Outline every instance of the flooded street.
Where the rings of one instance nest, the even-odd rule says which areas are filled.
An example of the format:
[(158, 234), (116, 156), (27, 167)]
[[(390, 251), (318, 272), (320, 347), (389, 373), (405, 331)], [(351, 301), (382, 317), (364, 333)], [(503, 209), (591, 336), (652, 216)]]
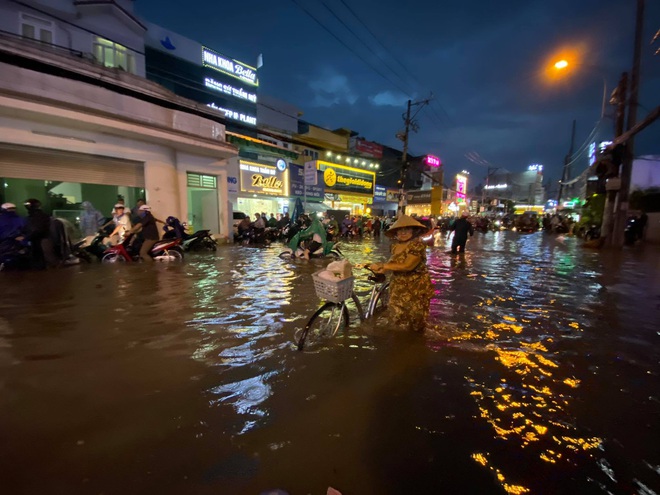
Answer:
[[(84, 265), (42, 273), (0, 273), (3, 291), (0, 308), (0, 492), (8, 494), (263, 494), (279, 489), (289, 494), (325, 494), (329, 485), (344, 494), (660, 494), (660, 264), (657, 247), (645, 246), (610, 254), (584, 250), (576, 239), (502, 232), (474, 235), (463, 258), (449, 256), (444, 245), (426, 251), (436, 294), (432, 301), (430, 329), (424, 336), (399, 333), (382, 318), (360, 324), (353, 310), (351, 328), (314, 352), (296, 352), (293, 337), (319, 305), (310, 276), (329, 261), (281, 261), (279, 244), (266, 249), (222, 245), (215, 254), (188, 255), (184, 264)], [(382, 261), (390, 250), (388, 238), (343, 244), (343, 252), (351, 262)], [(355, 287), (365, 297), (369, 287), (362, 275)]]

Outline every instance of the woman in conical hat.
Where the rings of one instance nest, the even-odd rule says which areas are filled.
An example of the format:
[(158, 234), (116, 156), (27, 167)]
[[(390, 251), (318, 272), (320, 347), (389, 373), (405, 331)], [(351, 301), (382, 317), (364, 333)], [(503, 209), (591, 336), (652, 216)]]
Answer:
[(385, 234), (397, 241), (391, 245), (391, 258), (386, 263), (375, 263), (368, 266), (376, 273), (383, 273), (391, 271), (389, 309), (396, 324), (406, 329), (420, 332), (424, 330), (429, 313), (430, 301), (433, 294), (433, 289), (426, 263), (426, 245), (419, 240), (419, 236), (425, 233), (428, 228), (410, 216), (401, 215)]

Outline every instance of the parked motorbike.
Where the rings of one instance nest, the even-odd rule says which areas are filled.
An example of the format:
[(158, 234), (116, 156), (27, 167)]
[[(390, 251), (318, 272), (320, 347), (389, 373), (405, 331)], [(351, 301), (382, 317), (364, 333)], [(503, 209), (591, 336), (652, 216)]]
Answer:
[(163, 239), (169, 239), (180, 238), (182, 247), (184, 251), (197, 251), (206, 250), (215, 251), (217, 248), (217, 242), (211, 235), (209, 230), (199, 230), (192, 234), (187, 234), (185, 224), (182, 224), (176, 217), (170, 216), (166, 218), (166, 223), (163, 228), (164, 232)]
[[(123, 242), (114, 246), (107, 248), (101, 260), (104, 263), (117, 263), (137, 261), (140, 259), (139, 253), (140, 247), (137, 243), (130, 243), (134, 235), (127, 235)], [(184, 257), (184, 253), (181, 247), (181, 238), (174, 238), (172, 239), (164, 239), (157, 242), (151, 249), (149, 253), (155, 261), (182, 261)]]
[[(184, 251), (201, 251), (206, 250), (213, 251), (217, 250), (217, 243), (210, 233), (210, 230), (199, 230), (192, 234), (185, 234), (181, 239), (181, 246)], [(164, 234), (163, 239), (175, 239), (176, 237), (173, 231), (171, 231)]]

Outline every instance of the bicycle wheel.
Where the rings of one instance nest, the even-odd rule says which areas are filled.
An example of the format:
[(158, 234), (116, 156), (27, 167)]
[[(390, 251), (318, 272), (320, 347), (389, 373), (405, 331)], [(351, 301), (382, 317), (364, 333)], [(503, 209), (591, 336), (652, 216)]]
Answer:
[(383, 311), (387, 308), (389, 301), (389, 283), (385, 283), (380, 289), (374, 296), (375, 300), (373, 306), (373, 313), (376, 314)]
[(318, 309), (310, 319), (303, 330), (297, 343), (298, 350), (302, 350), (306, 345), (311, 346), (328, 339), (334, 336), (339, 330), (348, 326), (348, 312), (346, 306), (341, 303), (326, 302), (322, 307)]

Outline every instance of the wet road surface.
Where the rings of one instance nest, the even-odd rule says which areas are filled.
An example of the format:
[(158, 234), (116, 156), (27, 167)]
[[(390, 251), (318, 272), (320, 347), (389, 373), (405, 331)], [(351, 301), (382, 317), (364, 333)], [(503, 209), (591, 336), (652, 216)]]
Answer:
[[(429, 331), (423, 336), (399, 333), (382, 318), (351, 326), (349, 332), (314, 352), (296, 352), (292, 337), (318, 305), (310, 275), (328, 262), (319, 260), (288, 262), (278, 259), (279, 245), (266, 249), (223, 245), (216, 254), (189, 255), (184, 264), (88, 265), (41, 273), (1, 273), (0, 327), (0, 493), (12, 494), (260, 494), (279, 489), (291, 494), (325, 494), (329, 485), (348, 494), (458, 494), (539, 493), (660, 494), (660, 269), (658, 249), (648, 246), (611, 254), (583, 250), (575, 239), (506, 232), (474, 236), (464, 257), (448, 256), (444, 243), (427, 251), (435, 290)], [(344, 254), (354, 263), (381, 260), (387, 256), (389, 240), (344, 243)], [(363, 295), (370, 287), (360, 278), (356, 287)]]

